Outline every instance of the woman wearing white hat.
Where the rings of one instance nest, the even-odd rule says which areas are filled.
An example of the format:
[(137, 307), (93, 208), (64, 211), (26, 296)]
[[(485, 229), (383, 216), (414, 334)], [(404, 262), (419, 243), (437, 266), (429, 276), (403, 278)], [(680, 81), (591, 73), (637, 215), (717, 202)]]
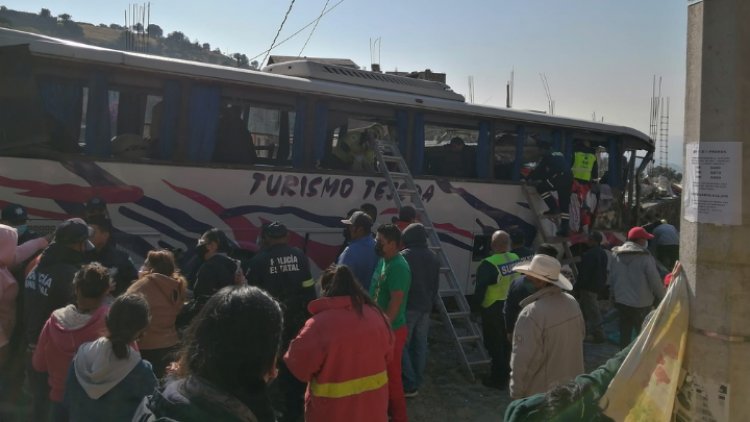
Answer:
[(510, 392), (512, 398), (517, 399), (545, 392), (555, 385), (567, 381), (584, 372), (583, 357), (583, 342), (585, 335), (585, 324), (578, 304), (574, 298), (562, 290), (572, 290), (572, 285), (566, 277), (560, 274), (560, 263), (553, 257), (536, 254), (530, 263), (516, 266), (514, 270), (525, 275), (538, 291), (521, 301), (522, 310), (518, 318), (513, 334)]

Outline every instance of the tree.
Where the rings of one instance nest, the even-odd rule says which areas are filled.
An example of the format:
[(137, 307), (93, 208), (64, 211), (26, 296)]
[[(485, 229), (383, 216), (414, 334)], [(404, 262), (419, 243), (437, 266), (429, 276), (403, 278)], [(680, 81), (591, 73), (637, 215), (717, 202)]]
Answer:
[(252, 60), (254, 61), (250, 62), (250, 69), (255, 70), (259, 70), (259, 62), (256, 60)]
[(211, 50), (210, 45), (210, 43), (203, 43), (202, 46), (203, 49), (207, 51), (210, 51)]
[(52, 17), (51, 12), (50, 10), (46, 8), (42, 8), (40, 12), (40, 16), (43, 18), (47, 18), (48, 19)]
[(124, 29), (121, 25), (113, 23), (109, 25), (109, 28), (112, 29), (118, 30), (122, 30)]
[(140, 23), (136, 23), (132, 28), (135, 32), (140, 33), (142, 33), (144, 29), (143, 25)]
[(244, 54), (238, 53), (234, 53), (231, 57), (235, 60), (236, 64), (237, 67), (248, 68), (249, 66), (249, 61), (248, 57)]
[(166, 38), (168, 42), (169, 41), (179, 44), (184, 43), (188, 43), (189, 39), (182, 32), (178, 31), (174, 31), (174, 32), (169, 33)]
[(8, 10), (6, 6), (2, 5), (4, 6), (0, 6), (0, 12), (6, 12)]
[(72, 17), (70, 14), (64, 13), (59, 15), (58, 14), (58, 19), (64, 23), (70, 21)]
[(159, 38), (163, 36), (163, 32), (162, 28), (158, 25), (154, 24), (149, 24), (147, 28), (147, 31), (149, 35), (150, 36)]

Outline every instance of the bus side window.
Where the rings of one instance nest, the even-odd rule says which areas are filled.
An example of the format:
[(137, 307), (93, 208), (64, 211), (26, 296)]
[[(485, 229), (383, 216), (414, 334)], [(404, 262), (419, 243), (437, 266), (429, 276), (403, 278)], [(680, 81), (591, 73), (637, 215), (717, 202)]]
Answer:
[(248, 128), (246, 113), (244, 105), (239, 104), (225, 104), (220, 107), (219, 117), (216, 129), (216, 141), (213, 152), (212, 159), (213, 162), (232, 164), (251, 164), (257, 162), (257, 155), (252, 135)]
[(375, 153), (374, 149), (376, 140), (388, 140), (397, 142), (396, 137), (396, 128), (394, 122), (382, 122), (376, 118), (353, 118), (337, 119), (335, 114), (332, 114), (327, 135), (327, 151), (320, 163), (321, 167), (329, 169), (344, 170), (355, 172), (360, 172), (372, 173), (376, 171)]
[(43, 112), (43, 118), (52, 147), (56, 150), (63, 152), (80, 152), (82, 147), (85, 143), (85, 113), (87, 94), (88, 90), (83, 84), (77, 81), (41, 77), (36, 81)]
[(521, 166), (521, 176), (526, 177), (534, 170), (541, 158), (541, 151), (538, 146), (536, 140), (540, 135), (536, 135), (537, 138), (533, 134), (524, 136)]
[(425, 155), (424, 174), (429, 175), (462, 178), (476, 178), (476, 154), (477, 142), (479, 134), (477, 130), (433, 125), (425, 125)]
[(499, 132), (495, 134), (493, 146), (493, 161), (494, 179), (499, 180), (509, 181), (513, 180), (513, 174), (516, 158), (518, 135), (511, 132)]
[(159, 156), (157, 149), (162, 121), (163, 98), (161, 95), (148, 93), (142, 90), (124, 87), (117, 90), (110, 89), (109, 93), (110, 111), (110, 126), (112, 135), (111, 144), (111, 151), (114, 158), (129, 160), (141, 160)]
[(295, 115), (295, 111), (290, 111), (272, 108), (268, 108), (257, 106), (249, 106), (246, 116), (247, 126), (251, 136), (256, 156), (256, 162), (261, 163), (283, 165), (290, 165)]

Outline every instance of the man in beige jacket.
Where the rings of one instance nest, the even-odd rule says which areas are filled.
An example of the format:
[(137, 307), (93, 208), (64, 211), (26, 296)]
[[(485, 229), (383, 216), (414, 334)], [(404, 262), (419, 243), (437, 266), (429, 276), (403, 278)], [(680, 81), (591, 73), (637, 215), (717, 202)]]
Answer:
[(530, 263), (516, 266), (514, 270), (525, 275), (538, 291), (521, 301), (522, 310), (517, 320), (513, 335), (511, 365), (510, 395), (514, 400), (545, 392), (555, 385), (569, 381), (584, 372), (583, 353), (583, 342), (585, 335), (585, 324), (578, 304), (575, 299), (562, 290), (572, 290), (572, 285), (565, 276), (560, 274), (560, 264), (555, 258), (543, 255), (536, 255)]

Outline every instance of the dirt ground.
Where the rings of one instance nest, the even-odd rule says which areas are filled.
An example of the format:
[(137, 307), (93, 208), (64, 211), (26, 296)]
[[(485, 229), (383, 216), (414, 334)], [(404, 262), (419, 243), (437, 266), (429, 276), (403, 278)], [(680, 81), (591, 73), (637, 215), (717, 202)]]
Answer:
[[(407, 399), (409, 419), (413, 422), (456, 422), (463, 421), (480, 422), (501, 421), (507, 406), (511, 402), (507, 390), (500, 391), (484, 387), (480, 380), (484, 373), (482, 369), (477, 371), (477, 382), (471, 382), (464, 372), (451, 340), (438, 317), (433, 315), (430, 332), (430, 349), (424, 383), (417, 397)], [(618, 348), (611, 344), (592, 344), (584, 343), (585, 370), (590, 371), (603, 363), (617, 352)]]

